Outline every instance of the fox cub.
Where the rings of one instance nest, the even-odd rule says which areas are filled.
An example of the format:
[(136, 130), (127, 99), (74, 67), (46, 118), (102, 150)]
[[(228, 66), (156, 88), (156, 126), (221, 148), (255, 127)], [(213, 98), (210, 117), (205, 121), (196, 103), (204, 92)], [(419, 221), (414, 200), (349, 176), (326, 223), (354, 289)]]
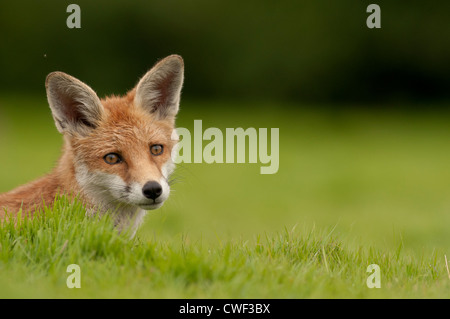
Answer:
[(179, 108), (180, 96), (184, 78), (184, 63), (179, 55), (171, 55), (160, 61), (143, 76), (135, 87), (122, 97), (113, 96), (100, 99), (90, 87), (77, 79), (62, 72), (53, 72), (48, 75), (45, 83), (48, 100), (57, 130), (64, 135), (63, 151), (58, 163), (52, 172), (37, 180), (0, 195), (0, 218), (4, 218), (6, 212), (13, 214), (21, 209), (32, 214), (44, 201), (46, 205), (51, 205), (57, 194), (78, 195), (90, 213), (98, 212), (102, 215), (108, 211), (113, 214), (116, 227), (120, 230), (131, 227), (133, 237), (146, 212), (161, 207), (171, 193), (168, 179), (175, 166), (170, 155), (178, 139), (174, 130), (175, 118)]

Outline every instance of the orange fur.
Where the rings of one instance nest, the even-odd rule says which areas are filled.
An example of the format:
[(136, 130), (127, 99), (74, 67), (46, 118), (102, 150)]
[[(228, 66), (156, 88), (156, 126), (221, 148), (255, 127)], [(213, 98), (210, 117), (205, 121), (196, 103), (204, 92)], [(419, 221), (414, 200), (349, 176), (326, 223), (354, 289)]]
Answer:
[[(45, 202), (46, 206), (52, 204), (57, 194), (77, 195), (88, 207), (95, 208), (105, 204), (98, 201), (95, 192), (90, 194), (89, 183), (97, 182), (89, 180), (90, 176), (97, 174), (111, 180), (115, 178), (123, 183), (121, 192), (129, 192), (129, 187), (142, 187), (146, 182), (167, 179), (163, 167), (171, 162), (171, 153), (176, 141), (171, 139), (175, 123), (175, 115), (178, 109), (178, 103), (182, 80), (183, 64), (180, 56), (171, 56), (157, 63), (146, 75), (137, 86), (140, 97), (136, 99), (137, 89), (135, 88), (122, 97), (112, 96), (99, 100), (100, 108), (94, 109), (89, 103), (94, 104), (97, 97), (75, 79), (60, 72), (52, 76), (57, 88), (51, 87), (52, 83), (47, 83), (49, 100), (57, 127), (64, 135), (64, 145), (61, 157), (53, 171), (44, 177), (0, 195), (0, 218), (4, 218), (6, 210), (13, 215), (21, 209), (32, 213)], [(70, 89), (76, 85), (80, 86), (83, 93), (91, 96), (87, 107), (92, 114), (92, 118), (81, 113), (79, 98), (70, 97), (71, 91), (64, 86), (66, 82), (71, 84)], [(111, 166), (103, 159), (107, 153), (117, 153), (122, 157), (123, 163)], [(164, 151), (161, 155), (155, 156), (150, 153), (150, 147), (154, 144), (163, 145)], [(137, 205), (131, 200), (125, 203), (121, 202), (120, 198), (115, 199), (116, 207)], [(137, 101), (142, 104), (154, 101), (152, 105), (137, 105)], [(104, 193), (109, 191), (106, 183)], [(80, 185), (80, 180), (89, 185)], [(98, 194), (104, 190), (96, 188)], [(72, 90), (77, 94), (78, 87)], [(59, 103), (63, 106), (58, 110)], [(149, 99), (148, 94), (153, 94)]]

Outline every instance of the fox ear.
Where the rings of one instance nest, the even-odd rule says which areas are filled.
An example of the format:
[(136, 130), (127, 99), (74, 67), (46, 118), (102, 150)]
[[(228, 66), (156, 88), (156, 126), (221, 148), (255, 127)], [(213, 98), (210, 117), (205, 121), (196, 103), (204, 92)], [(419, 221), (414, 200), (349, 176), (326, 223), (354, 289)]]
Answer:
[(160, 119), (171, 117), (174, 118), (178, 111), (182, 86), (184, 78), (184, 64), (181, 56), (175, 55), (170, 55), (159, 62), (143, 76), (137, 85), (135, 95), (134, 104), (158, 115)]
[(90, 131), (98, 126), (98, 123), (102, 118), (104, 111), (103, 107), (96, 93), (87, 85), (75, 78), (62, 72), (51, 72), (46, 79), (46, 88), (48, 101), (54, 118), (57, 129), (61, 133), (77, 133), (83, 135), (87, 135)]

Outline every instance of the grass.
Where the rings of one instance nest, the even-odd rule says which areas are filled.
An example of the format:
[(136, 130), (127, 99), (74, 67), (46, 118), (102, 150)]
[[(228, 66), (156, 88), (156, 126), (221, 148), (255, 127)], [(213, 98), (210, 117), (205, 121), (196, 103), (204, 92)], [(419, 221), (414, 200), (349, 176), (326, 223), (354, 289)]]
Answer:
[[(109, 219), (88, 219), (80, 205), (62, 198), (52, 210), (47, 210), (44, 218), (24, 220), (18, 228), (7, 222), (0, 229), (0, 298), (55, 298), (167, 298), (406, 298), (448, 298), (450, 291), (450, 281), (444, 256), (450, 257), (450, 198), (449, 141), (448, 111), (413, 112), (396, 109), (373, 111), (362, 108), (344, 109), (332, 112), (307, 106), (280, 106), (275, 103), (243, 103), (231, 114), (227, 109), (229, 102), (186, 101), (182, 106), (178, 121), (179, 126), (193, 128), (193, 119), (203, 119), (203, 127), (280, 127), (280, 171), (274, 175), (259, 175), (259, 164), (180, 164), (176, 173), (179, 180), (170, 199), (161, 209), (150, 213), (135, 239), (131, 241), (114, 231)], [(0, 147), (8, 156), (0, 156), (0, 191), (5, 191), (39, 176), (51, 169), (59, 154), (61, 139), (55, 129), (44, 97), (23, 98), (0, 96)], [(74, 263), (81, 266), (81, 289), (68, 289), (66, 267)], [(381, 289), (368, 289), (366, 267), (377, 263), (381, 270)]]
[[(450, 288), (444, 265), (437, 254), (417, 259), (399, 250), (386, 253), (362, 246), (352, 248), (338, 240), (333, 234), (332, 230), (328, 233), (314, 229), (300, 231), (293, 229), (278, 233), (259, 235), (250, 241), (237, 239), (213, 244), (201, 241), (191, 242), (184, 235), (170, 241), (150, 240), (128, 240), (127, 234), (117, 234), (109, 218), (88, 218), (80, 203), (60, 198), (53, 209), (45, 209), (45, 213), (34, 219), (7, 220), (0, 229), (1, 248), (0, 252), (1, 286), (0, 297), (53, 298), (88, 297), (101, 298), (249, 298), (360, 297), (414, 297), (419, 296), (444, 297)], [(378, 290), (365, 287), (367, 265), (377, 263), (382, 270), (383, 294)], [(81, 289), (70, 289), (66, 287), (67, 265), (77, 263), (81, 270)]]

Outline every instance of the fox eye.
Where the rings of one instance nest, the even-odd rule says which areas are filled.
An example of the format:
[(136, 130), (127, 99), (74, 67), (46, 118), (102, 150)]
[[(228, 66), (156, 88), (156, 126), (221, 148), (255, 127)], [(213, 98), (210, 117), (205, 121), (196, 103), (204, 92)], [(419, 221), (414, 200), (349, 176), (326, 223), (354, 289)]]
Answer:
[(155, 145), (151, 145), (150, 150), (152, 155), (156, 155), (154, 156), (161, 155), (163, 152), (163, 145), (159, 144), (153, 144)]
[(112, 165), (117, 164), (121, 162), (122, 162), (122, 160), (121, 156), (115, 153), (110, 153), (104, 156), (104, 161), (108, 164)]

